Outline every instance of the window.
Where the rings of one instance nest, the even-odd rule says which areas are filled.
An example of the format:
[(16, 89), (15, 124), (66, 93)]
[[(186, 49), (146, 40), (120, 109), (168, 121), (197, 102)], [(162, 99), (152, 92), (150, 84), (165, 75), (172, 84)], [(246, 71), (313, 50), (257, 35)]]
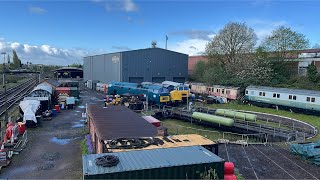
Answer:
[(277, 94), (277, 98), (280, 98), (280, 94)]
[(264, 91), (263, 94), (264, 97), (266, 95)]
[(259, 96), (262, 96), (262, 92), (259, 92)]
[(179, 90), (183, 90), (183, 86), (182, 88), (180, 85)]
[(220, 91), (220, 89), (217, 89), (218, 94)]
[(208, 89), (206, 90), (210, 92), (210, 88), (206, 88)]
[(315, 98), (311, 98), (311, 102), (315, 102)]
[(296, 96), (293, 96), (293, 100), (296, 100)]
[(308, 102), (310, 102), (310, 97), (307, 97), (306, 100)]
[(289, 95), (289, 99), (292, 99), (292, 95)]
[(276, 93), (273, 93), (273, 97), (275, 98), (276, 97)]
[(224, 89), (222, 89), (222, 94), (224, 94)]
[(246, 89), (245, 94), (248, 94), (248, 91)]
[(230, 90), (226, 90), (226, 94), (230, 95), (228, 94), (230, 94)]

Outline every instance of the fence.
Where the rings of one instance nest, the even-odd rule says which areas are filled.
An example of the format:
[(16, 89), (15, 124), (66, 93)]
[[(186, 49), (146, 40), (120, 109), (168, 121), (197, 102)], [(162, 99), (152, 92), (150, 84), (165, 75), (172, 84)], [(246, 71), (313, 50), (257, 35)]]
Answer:
[(183, 134), (198, 134), (207, 138), (213, 141), (216, 141), (222, 143), (233, 143), (245, 145), (250, 144), (264, 144), (268, 142), (268, 137), (267, 135), (262, 133), (256, 134), (242, 134), (227, 132), (223, 132), (204, 129), (200, 129), (192, 127), (185, 126), (163, 121), (163, 125), (168, 128), (168, 133), (172, 135)]

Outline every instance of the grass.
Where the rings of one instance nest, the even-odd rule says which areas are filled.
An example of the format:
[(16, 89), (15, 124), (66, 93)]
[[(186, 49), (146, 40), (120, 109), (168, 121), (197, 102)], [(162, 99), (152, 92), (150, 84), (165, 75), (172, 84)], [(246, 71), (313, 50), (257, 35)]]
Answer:
[(162, 121), (162, 125), (168, 128), (168, 133), (172, 135), (181, 134), (198, 134), (208, 138), (208, 139), (215, 140), (219, 139), (221, 136), (221, 131), (215, 129), (193, 124), (179, 120), (172, 119), (169, 119)]
[[(22, 83), (27, 80), (29, 79), (20, 79), (15, 83), (8, 83), (6, 84), (6, 88), (10, 88), (13, 87), (18, 84)], [(2, 85), (2, 81), (1, 79), (1, 84), (0, 89), (4, 89)]]
[[(318, 128), (319, 126), (320, 128), (320, 117), (318, 116), (307, 115), (305, 114), (292, 113), (288, 111), (272, 109), (270, 108), (265, 108), (236, 103), (237, 102), (230, 102), (232, 103), (224, 104), (219, 104), (205, 105), (212, 108), (216, 108), (231, 109), (240, 110), (251, 111), (260, 112), (278, 115), (296, 119), (310, 124)], [(320, 138), (319, 134), (318, 133), (318, 135), (311, 140), (316, 141)]]
[(80, 143), (81, 151), (83, 155), (89, 154), (88, 153), (88, 148), (86, 143), (86, 139), (83, 139)]
[(183, 121), (174, 119), (167, 119), (163, 121), (162, 120), (162, 125), (168, 128), (168, 133), (172, 135), (183, 134), (198, 134), (207, 138), (213, 141), (217, 141), (219, 139), (227, 139), (231, 141), (243, 140), (247, 140), (246, 137), (249, 137), (248, 141), (251, 142), (261, 142), (255, 138), (251, 135), (246, 136), (246, 135), (239, 134), (221, 131), (217, 129), (211, 127), (207, 127), (188, 122)]

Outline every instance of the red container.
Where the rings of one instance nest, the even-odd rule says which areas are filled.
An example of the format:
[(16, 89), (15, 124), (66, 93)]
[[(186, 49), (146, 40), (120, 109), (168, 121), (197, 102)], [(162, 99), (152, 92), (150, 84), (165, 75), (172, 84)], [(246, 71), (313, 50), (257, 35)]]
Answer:
[(151, 116), (143, 116), (143, 118), (151, 124), (152, 124), (156, 127), (160, 127), (161, 125), (161, 121), (160, 121), (157, 119)]
[(224, 180), (237, 180), (236, 176), (233, 174), (231, 175), (227, 174), (229, 175), (224, 175)]
[(224, 174), (227, 175), (227, 174), (230, 175), (234, 174), (234, 164), (231, 162), (225, 162), (224, 165)]
[(24, 123), (18, 123), (18, 131), (20, 135), (24, 134), (25, 130), (26, 132), (26, 127)]
[(56, 108), (57, 113), (60, 113), (60, 105), (55, 105), (55, 110)]
[(6, 136), (9, 140), (12, 136), (13, 130), (12, 132), (14, 125), (12, 122), (9, 122), (7, 125), (6, 134)]

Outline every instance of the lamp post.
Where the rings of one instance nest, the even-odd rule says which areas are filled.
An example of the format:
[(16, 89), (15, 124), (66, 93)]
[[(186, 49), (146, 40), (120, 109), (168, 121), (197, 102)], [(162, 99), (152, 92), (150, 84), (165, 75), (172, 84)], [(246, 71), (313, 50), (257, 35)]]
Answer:
[(4, 74), (5, 70), (5, 58), (6, 52), (1, 52), (1, 55), (2, 53), (4, 57), (3, 68), (3, 86), (5, 86), (5, 72)]
[(5, 56), (6, 52), (1, 52), (1, 55), (2, 53), (4, 57), (3, 70), (3, 85), (4, 89), (5, 101), (5, 125), (7, 122), (8, 117), (7, 108), (7, 94), (5, 80), (6, 67), (5, 64), (6, 64), (5, 61)]

